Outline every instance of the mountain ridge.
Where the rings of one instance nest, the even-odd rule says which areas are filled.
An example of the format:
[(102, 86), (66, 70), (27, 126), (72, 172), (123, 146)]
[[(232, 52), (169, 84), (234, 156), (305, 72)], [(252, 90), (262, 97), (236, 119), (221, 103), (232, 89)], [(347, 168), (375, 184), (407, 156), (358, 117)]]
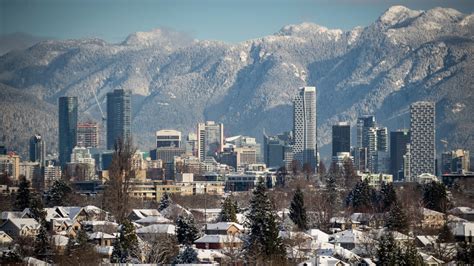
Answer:
[[(346, 31), (331, 29), (312, 23), (284, 26), (275, 34), (234, 44), (217, 41), (195, 40), (183, 34), (160, 30), (129, 35), (122, 43), (112, 44), (96, 39), (41, 42), (21, 52), (17, 51), (0, 57), (0, 83), (33, 95), (54, 106), (58, 97), (65, 95), (78, 95), (80, 110), (89, 119), (101, 120), (93, 94), (94, 90), (105, 110), (105, 93), (116, 88), (130, 89), (134, 94), (133, 125), (135, 138), (141, 149), (152, 148), (153, 132), (162, 128), (174, 128), (187, 132), (194, 130), (195, 123), (209, 119), (224, 122), (226, 135), (249, 134), (260, 138), (263, 127), (271, 134), (291, 129), (291, 100), (299, 86), (314, 85), (318, 88), (318, 142), (324, 154), (328, 154), (331, 125), (340, 120), (348, 120), (353, 125), (358, 114), (375, 114), (379, 122), (393, 130), (408, 124), (407, 107), (415, 100), (432, 100), (437, 102), (438, 138), (447, 138), (455, 147), (463, 145), (472, 150), (474, 139), (464, 141), (466, 133), (474, 132), (473, 119), (465, 114), (472, 111), (472, 83), (474, 22), (471, 14), (466, 15), (452, 9), (438, 8), (425, 11), (415, 11), (397, 5), (388, 9), (371, 25)], [(455, 113), (451, 112), (459, 106), (465, 106)], [(13, 147), (21, 147), (16, 140)], [(452, 129), (463, 129), (464, 134)]]

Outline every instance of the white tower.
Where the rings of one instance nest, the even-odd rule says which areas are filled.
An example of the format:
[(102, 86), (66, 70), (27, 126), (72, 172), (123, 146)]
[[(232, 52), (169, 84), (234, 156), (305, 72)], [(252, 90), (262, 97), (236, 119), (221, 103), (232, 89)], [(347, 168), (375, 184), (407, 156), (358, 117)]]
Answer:
[(317, 165), (317, 134), (316, 103), (316, 87), (302, 87), (294, 100), (293, 126), (294, 138), (294, 144), (293, 148), (294, 158), (302, 165), (309, 164), (314, 171)]

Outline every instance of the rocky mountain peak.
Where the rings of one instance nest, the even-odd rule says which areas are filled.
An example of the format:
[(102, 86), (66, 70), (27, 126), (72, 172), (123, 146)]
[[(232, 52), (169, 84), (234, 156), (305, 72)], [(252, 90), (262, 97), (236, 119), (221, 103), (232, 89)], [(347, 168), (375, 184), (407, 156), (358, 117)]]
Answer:
[(412, 10), (404, 6), (398, 5), (391, 7), (387, 10), (380, 16), (378, 21), (385, 26), (389, 26), (388, 27), (397, 25), (417, 17), (423, 13), (423, 11), (420, 11)]

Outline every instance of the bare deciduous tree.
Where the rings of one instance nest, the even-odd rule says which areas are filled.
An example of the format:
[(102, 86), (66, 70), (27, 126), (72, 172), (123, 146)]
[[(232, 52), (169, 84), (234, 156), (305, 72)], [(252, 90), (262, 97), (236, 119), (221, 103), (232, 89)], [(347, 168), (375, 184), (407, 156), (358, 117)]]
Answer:
[(109, 179), (106, 183), (106, 188), (104, 192), (104, 208), (112, 213), (118, 222), (124, 221), (130, 210), (130, 204), (129, 206), (130, 197), (129, 192), (131, 188), (131, 181), (134, 177), (134, 173), (132, 165), (132, 158), (136, 150), (133, 146), (131, 138), (125, 141), (118, 139), (115, 145), (115, 148), (111, 164), (109, 168)]

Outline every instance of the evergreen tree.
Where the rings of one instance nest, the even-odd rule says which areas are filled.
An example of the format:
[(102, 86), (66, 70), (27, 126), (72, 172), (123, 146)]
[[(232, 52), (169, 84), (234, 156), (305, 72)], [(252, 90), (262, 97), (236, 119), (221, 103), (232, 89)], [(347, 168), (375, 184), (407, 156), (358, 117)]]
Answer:
[(378, 263), (378, 265), (397, 265), (401, 258), (401, 251), (397, 244), (396, 243), (392, 233), (388, 233), (388, 234), (383, 235), (380, 240), (379, 247), (377, 251)]
[(399, 265), (418, 266), (424, 265), (423, 264), (423, 260), (416, 247), (413, 241), (409, 241), (406, 245), (406, 246), (401, 255)]
[(139, 250), (138, 245), (138, 239), (136, 235), (134, 226), (128, 219), (124, 219), (121, 225), (120, 235), (114, 243), (114, 249), (112, 255), (111, 262), (117, 263), (125, 263), (130, 262), (136, 257)]
[(447, 222), (446, 220), (443, 226), (440, 230), (437, 241), (439, 243), (451, 243), (455, 241), (455, 240), (454, 236), (449, 227)]
[(455, 259), (459, 266), (460, 265), (471, 265), (474, 261), (474, 244), (469, 242), (464, 241), (460, 243), (459, 244), (457, 250), (457, 254)]
[(75, 239), (71, 238), (68, 242), (65, 254), (67, 258), (64, 264), (73, 265), (98, 265), (100, 260), (99, 256), (97, 255), (95, 250), (94, 245), (88, 242), (88, 237), (87, 233), (83, 230), (79, 230), (79, 231)]
[(43, 204), (39, 195), (38, 195), (31, 197), (29, 209), (32, 216), (36, 221), (40, 222), (46, 218), (46, 212), (44, 209), (44, 208)]
[(442, 212), (446, 210), (448, 202), (447, 193), (445, 185), (441, 183), (434, 181), (424, 185), (423, 190), (423, 200), (426, 207), (426, 208), (437, 211)]
[(400, 207), (398, 203), (395, 202), (392, 206), (389, 212), (388, 218), (386, 222), (386, 225), (389, 230), (402, 232), (405, 233), (408, 231), (409, 224), (408, 221), (407, 216), (404, 210)]
[(237, 219), (237, 212), (238, 212), (237, 208), (237, 204), (233, 198), (232, 196), (228, 196), (223, 201), (219, 220), (222, 222), (238, 222)]
[(23, 175), (20, 179), (19, 187), (16, 196), (16, 200), (14, 206), (16, 211), (23, 211), (24, 209), (29, 207), (31, 198), (30, 191), (30, 183)]
[(373, 210), (373, 202), (375, 198), (376, 192), (369, 184), (367, 179), (358, 182), (348, 195), (346, 199), (346, 206), (352, 207), (355, 212), (367, 212)]
[(48, 192), (47, 199), (49, 206), (55, 206), (64, 205), (65, 201), (65, 200), (72, 192), (72, 188), (63, 180), (55, 180), (51, 188)]
[(49, 238), (47, 230), (47, 226), (45, 221), (41, 221), (39, 231), (35, 238), (34, 245), (34, 249), (35, 255), (39, 258), (44, 258), (47, 254), (47, 253), (49, 246)]
[(186, 246), (186, 248), (181, 252), (179, 254), (175, 259), (174, 262), (174, 264), (188, 264), (197, 263), (198, 261), (197, 252), (190, 246)]
[(306, 210), (304, 204), (304, 197), (303, 193), (299, 187), (296, 190), (291, 203), (290, 208), (290, 218), (293, 222), (297, 226), (299, 230), (306, 230), (307, 228), (307, 219)]
[(176, 234), (178, 242), (178, 243), (186, 245), (192, 245), (194, 242), (198, 237), (199, 232), (195, 224), (194, 219), (192, 216), (183, 215), (179, 215), (177, 218), (176, 225)]
[(167, 208), (171, 205), (172, 201), (168, 193), (165, 192), (162, 196), (160, 200), (160, 201), (159, 205), (158, 210), (161, 211)]
[(284, 260), (286, 257), (286, 252), (281, 239), (279, 236), (279, 231), (277, 226), (276, 217), (273, 211), (272, 204), (266, 192), (265, 186), (262, 180), (261, 180), (254, 190), (247, 216), (249, 229), (248, 241), (245, 248), (249, 257), (255, 257), (252, 259), (275, 260)]
[(34, 243), (34, 251), (35, 255), (39, 258), (43, 258), (47, 256), (50, 247), (49, 242), (49, 235), (47, 229), (47, 223), (45, 219), (46, 217), (46, 212), (43, 207), (42, 203), (39, 197), (35, 197), (30, 201), (33, 203), (30, 207), (30, 211), (33, 217), (39, 222), (40, 226), (39, 231), (35, 238)]
[(388, 211), (391, 209), (392, 205), (396, 203), (397, 201), (397, 196), (394, 188), (392, 183), (387, 183), (383, 182), (381, 186), (380, 192), (381, 200), (381, 211), (384, 212)]

